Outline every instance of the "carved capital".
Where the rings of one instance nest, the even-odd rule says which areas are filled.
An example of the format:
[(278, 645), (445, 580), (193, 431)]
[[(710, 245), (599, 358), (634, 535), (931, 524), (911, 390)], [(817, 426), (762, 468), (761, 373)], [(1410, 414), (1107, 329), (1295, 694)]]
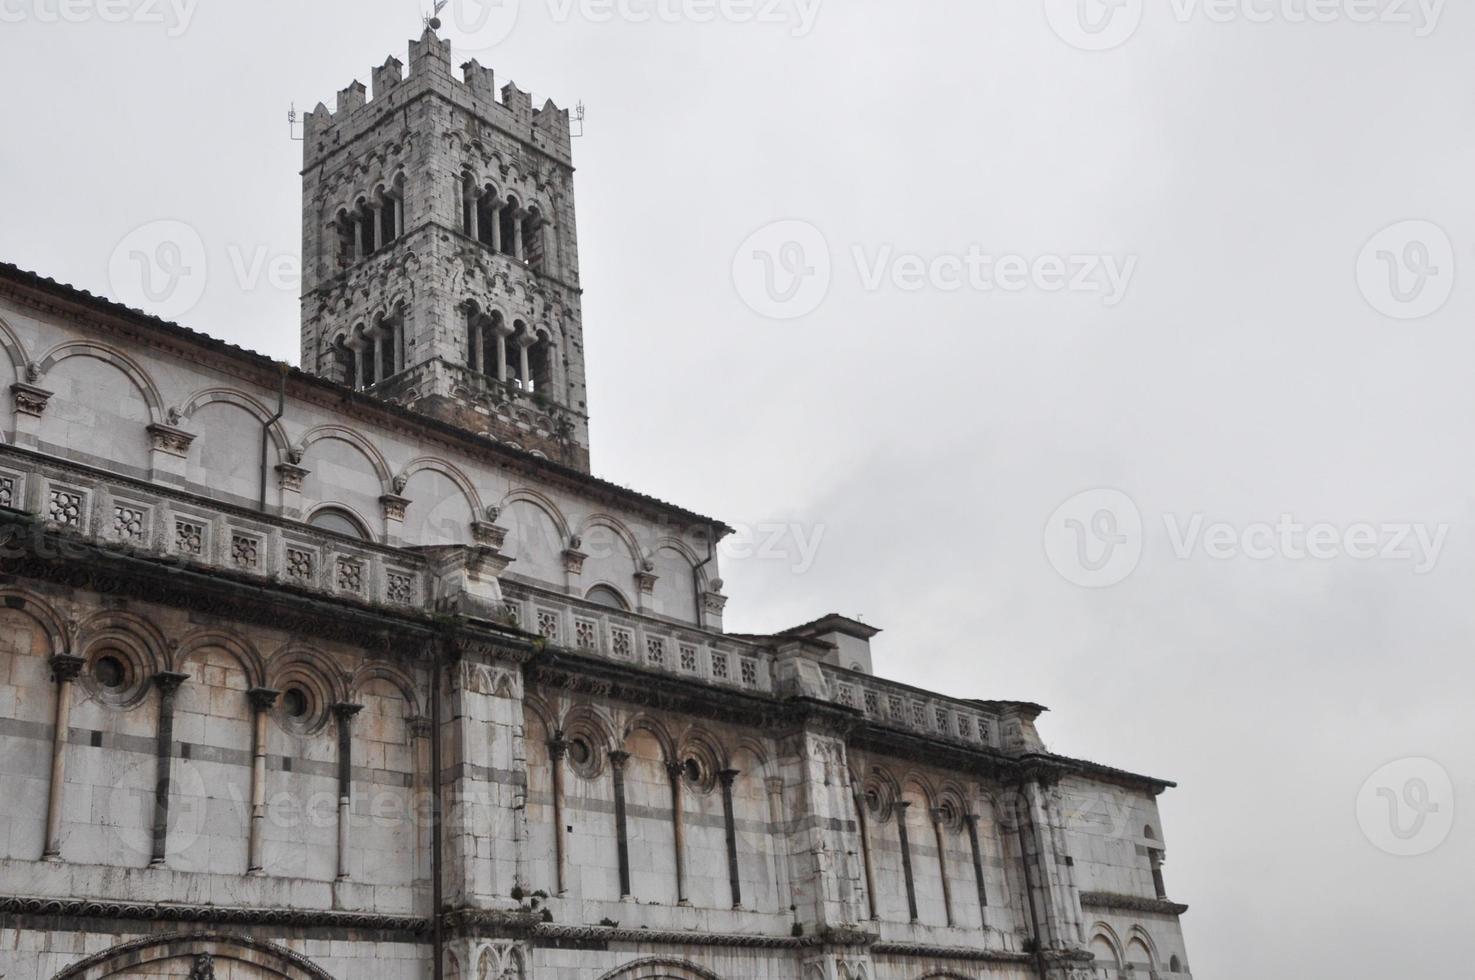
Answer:
[(405, 518), (407, 508), (411, 501), (405, 497), (397, 493), (381, 496), (380, 500), (386, 520), (402, 522)]
[(731, 789), (740, 773), (740, 771), (731, 769), (727, 769), (719, 771), (718, 776), (722, 786), (726, 789)]
[(305, 477), (310, 471), (293, 463), (283, 463), (276, 467), (279, 479), (279, 488), (286, 492), (301, 492)]
[(638, 590), (643, 594), (648, 595), (652, 594), (656, 583), (660, 577), (649, 571), (640, 571), (635, 574), (635, 579)]
[(622, 750), (616, 750), (608, 753), (608, 759), (613, 769), (620, 771), (624, 770), (630, 758), (630, 753)]
[(719, 615), (723, 612), (729, 598), (717, 592), (706, 592), (703, 596), (703, 602), (705, 610), (710, 613)]
[(85, 664), (84, 658), (64, 654), (52, 655), (49, 661), (53, 682), (57, 683), (72, 682), (78, 677)]
[(478, 545), (495, 550), (500, 550), (505, 543), (508, 532), (506, 528), (485, 522), (472, 522), (471, 528), (474, 542)]
[(52, 391), (27, 383), (19, 382), (12, 385), (12, 390), (14, 401), (14, 409), (17, 414), (25, 415), (39, 418), (43, 414), (52, 395)]
[(280, 694), (278, 690), (263, 688), (253, 688), (246, 692), (254, 711), (261, 713), (269, 711), (273, 708)]
[(563, 552), (563, 558), (565, 570), (569, 573), (574, 575), (578, 575), (582, 573), (584, 563), (588, 556), (585, 552), (570, 548)]
[(342, 725), (350, 724), (355, 717), (363, 710), (364, 705), (355, 703), (337, 703), (332, 706), (333, 713)]
[(191, 676), (183, 673), (164, 671), (154, 675), (153, 682), (160, 692), (162, 697), (167, 701), (172, 700), (179, 688)]
[(151, 449), (181, 458), (187, 458), (192, 443), (196, 437), (194, 433), (189, 432), (171, 425), (153, 424), (147, 427)]
[(409, 724), (409, 730), (413, 738), (420, 739), (430, 738), (432, 731), (432, 723), (430, 718), (421, 716), (410, 719)]

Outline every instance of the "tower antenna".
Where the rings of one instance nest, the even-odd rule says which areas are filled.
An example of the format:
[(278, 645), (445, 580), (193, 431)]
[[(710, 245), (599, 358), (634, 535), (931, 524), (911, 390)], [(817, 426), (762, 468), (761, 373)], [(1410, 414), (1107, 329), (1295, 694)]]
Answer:
[(576, 105), (574, 112), (574, 120), (578, 125), (577, 132), (572, 132), (570, 137), (575, 138), (584, 136), (584, 122), (586, 114), (586, 108), (581, 99)]
[(294, 102), (289, 109), (288, 117), (289, 125), (289, 138), (295, 141), (302, 141), (305, 137), (297, 135), (297, 127), (299, 119)]
[(423, 19), (425, 27), (432, 30), (438, 30), (443, 26), (438, 14), (447, 6), (450, 0), (436, 0), (433, 10), (430, 14), (425, 16)]

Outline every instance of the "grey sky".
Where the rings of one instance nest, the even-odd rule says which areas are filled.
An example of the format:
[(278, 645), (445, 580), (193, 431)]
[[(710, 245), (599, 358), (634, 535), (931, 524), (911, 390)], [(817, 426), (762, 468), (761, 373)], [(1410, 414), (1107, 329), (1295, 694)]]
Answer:
[[(1378, 2), (1375, 23), (1355, 23), (1356, 0), (1330, 3), (1331, 23), (1298, 22), (1307, 0), (1257, 0), (1222, 24), (1189, 0), (1150, 0), (1137, 32), (1112, 50), (1087, 53), (1061, 40), (1038, 2), (823, 0), (813, 24), (602, 20), (586, 1), (524, 0), (513, 30), (499, 45), (465, 37), (466, 10), (448, 10), (448, 37), (536, 97), (588, 104), (586, 134), (575, 146), (595, 469), (601, 475), (736, 523), (796, 525), (819, 550), (805, 568), (791, 536), (782, 557), (726, 561), (730, 629), (777, 629), (834, 609), (879, 625), (878, 671), (958, 695), (1043, 701), (1043, 734), (1054, 749), (1182, 781), (1164, 801), (1170, 895), (1193, 906), (1185, 921), (1190, 961), (1198, 977), (1450, 976), (1475, 903), (1456, 870), (1475, 867), (1475, 750), (1471, 405), (1475, 248), (1470, 57), (1475, 8)], [(0, 257), (110, 296), (113, 249), (140, 224), (177, 218), (198, 230), (209, 258), (208, 291), (184, 324), (296, 362), (297, 294), (232, 269), (300, 252), (300, 144), (288, 141), (287, 106), (309, 109), (405, 46), (421, 25), (414, 0), (206, 3), (168, 24), (58, 21), (56, 0), (0, 0), (0, 82), (5, 90)], [(963, 256), (1135, 258), (1125, 294), (1019, 289), (865, 287), (878, 255)], [(734, 286), (734, 254), (749, 235), (776, 218), (810, 222), (828, 242), (833, 280), (814, 312), (790, 321), (756, 315)], [(1118, 585), (1091, 590), (1068, 582), (1047, 559), (1047, 525), (1062, 502), (1098, 487), (1125, 492), (1142, 521), (1140, 564)], [(1432, 854), (1396, 857), (1358, 790), (1387, 762), (1429, 757), (1454, 779), (1453, 831)], [(1436, 222), (1453, 248), (1433, 242), (1430, 316), (1405, 321), (1379, 313), (1375, 233), (1409, 219)], [(1372, 535), (1311, 558), (1274, 528), (1283, 516)], [(1437, 554), (1358, 558), (1363, 551), (1406, 551), (1445, 527)], [(1175, 531), (1217, 524), (1221, 530), (1175, 554)], [(1401, 791), (1427, 771), (1404, 765), (1386, 786)], [(1417, 263), (1393, 232), (1392, 258)]]

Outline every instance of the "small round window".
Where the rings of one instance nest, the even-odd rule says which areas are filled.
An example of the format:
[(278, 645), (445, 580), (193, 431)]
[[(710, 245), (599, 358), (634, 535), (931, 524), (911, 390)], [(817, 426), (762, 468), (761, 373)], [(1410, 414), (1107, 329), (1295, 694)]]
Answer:
[(298, 687), (293, 687), (284, 692), (282, 702), (283, 713), (289, 718), (300, 721), (307, 716), (310, 705), (309, 699), (305, 691)]
[(702, 782), (703, 774), (702, 766), (698, 760), (694, 758), (688, 758), (683, 765), (683, 775), (687, 782), (693, 785), (697, 785)]
[(126, 686), (128, 677), (127, 667), (121, 658), (113, 654), (104, 654), (95, 661), (93, 667), (93, 678), (100, 687), (109, 692), (120, 692)]
[(588, 743), (582, 739), (575, 739), (569, 745), (568, 750), (569, 758), (576, 767), (586, 767), (592, 759), (592, 751)]

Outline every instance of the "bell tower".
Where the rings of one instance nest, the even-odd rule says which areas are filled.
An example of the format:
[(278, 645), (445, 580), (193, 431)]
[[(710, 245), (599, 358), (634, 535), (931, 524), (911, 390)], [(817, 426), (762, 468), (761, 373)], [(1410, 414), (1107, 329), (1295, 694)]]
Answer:
[(372, 96), (358, 80), (339, 93), (334, 111), (320, 104), (304, 118), (302, 367), (312, 372), (430, 416), (587, 472), (590, 466), (569, 116), (550, 101), (535, 110), (530, 96), (510, 83), (497, 92), (493, 71), (471, 60), (454, 77), (450, 41), (438, 38), (435, 21), (409, 48), (409, 71), (393, 56), (372, 72)]

